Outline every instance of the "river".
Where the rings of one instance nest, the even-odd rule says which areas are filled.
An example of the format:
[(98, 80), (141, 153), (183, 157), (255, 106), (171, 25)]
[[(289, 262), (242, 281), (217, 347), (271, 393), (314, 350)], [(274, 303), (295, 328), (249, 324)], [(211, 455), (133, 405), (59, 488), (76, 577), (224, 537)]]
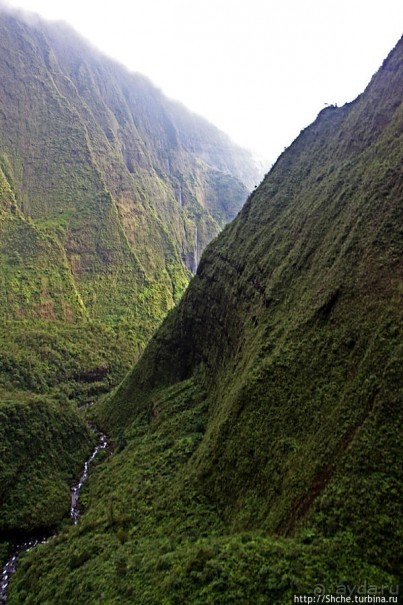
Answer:
[[(36, 535), (31, 535), (13, 544), (10, 548), (10, 554), (8, 559), (3, 566), (0, 582), (0, 605), (6, 604), (7, 599), (7, 594), (10, 578), (16, 570), (19, 558), (21, 554), (30, 550), (41, 543), (46, 543), (50, 538), (49, 534), (40, 536)], [(101, 450), (109, 447), (107, 436), (90, 424), (90, 428), (98, 435), (98, 441), (91, 454), (85, 463), (83, 471), (78, 481), (72, 486), (71, 491), (70, 517), (76, 526), (80, 517), (79, 498), (81, 490), (89, 475), (89, 467)]]

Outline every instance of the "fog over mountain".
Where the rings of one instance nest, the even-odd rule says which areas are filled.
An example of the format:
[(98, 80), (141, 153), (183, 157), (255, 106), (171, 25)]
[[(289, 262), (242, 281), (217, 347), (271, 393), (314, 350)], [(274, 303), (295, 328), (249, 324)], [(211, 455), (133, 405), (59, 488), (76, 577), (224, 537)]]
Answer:
[[(295, 601), (294, 596), (367, 595), (397, 596), (401, 559), (403, 308), (402, 300), (403, 256), (403, 37), (359, 97), (348, 105), (326, 107), (282, 155), (258, 187), (254, 160), (214, 127), (163, 96), (144, 76), (135, 75), (96, 51), (63, 24), (29, 23), (5, 11), (0, 13), (0, 444), (0, 549), (8, 604), (118, 605), (209, 604), (281, 605)], [(70, 490), (87, 472), (92, 453), (98, 453), (81, 493)], [(29, 543), (43, 541), (26, 553), (20, 542)], [(8, 565), (17, 566), (8, 584)]]

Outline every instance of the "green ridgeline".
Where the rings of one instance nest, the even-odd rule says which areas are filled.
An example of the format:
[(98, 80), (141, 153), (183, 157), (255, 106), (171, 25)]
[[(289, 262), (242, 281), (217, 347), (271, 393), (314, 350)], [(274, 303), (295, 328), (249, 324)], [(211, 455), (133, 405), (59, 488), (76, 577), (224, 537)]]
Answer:
[[(0, 356), (16, 345), (15, 333), (42, 331), (58, 332), (63, 343), (77, 337), (77, 361), (84, 362), (83, 375), (102, 358), (109, 368), (106, 386), (119, 382), (166, 314), (180, 299), (198, 260), (197, 254), (239, 210), (259, 174), (249, 153), (233, 145), (222, 132), (176, 103), (169, 101), (145, 78), (128, 70), (94, 50), (64, 24), (48, 24), (37, 18), (27, 19), (2, 7), (0, 11), (0, 222), (0, 317), (4, 326)], [(38, 351), (27, 351), (20, 337), (20, 359), (34, 356), (45, 365), (61, 352), (47, 340), (53, 353), (41, 360)], [(87, 334), (93, 348), (88, 362), (86, 340)], [(5, 376), (0, 380), (16, 382), (13, 377)], [(99, 331), (99, 343), (93, 336)]]
[(283, 155), (237, 217), (205, 251), (197, 273), (177, 308), (171, 311), (135, 367), (119, 387), (94, 409), (99, 423), (116, 437), (116, 453), (94, 471), (85, 495), (87, 510), (78, 527), (63, 529), (58, 538), (25, 556), (12, 582), (9, 603), (141, 604), (245, 604), (290, 603), (294, 593), (307, 593), (322, 584), (328, 594), (356, 588), (365, 593), (383, 585), (396, 593), (401, 551), (402, 368), (402, 205), (403, 43), (402, 39), (360, 97), (342, 108), (331, 107), (324, 110)]
[(68, 485), (91, 444), (84, 421), (73, 409), (78, 405), (91, 402), (120, 382), (170, 308), (178, 302), (195, 268), (196, 226), (200, 251), (238, 211), (259, 175), (250, 154), (232, 144), (220, 131), (162, 95), (150, 82), (101, 55), (64, 25), (45, 23), (1, 7), (0, 12), (0, 398), (2, 439), (0, 449), (1, 532), (31, 529), (57, 523), (68, 509)]

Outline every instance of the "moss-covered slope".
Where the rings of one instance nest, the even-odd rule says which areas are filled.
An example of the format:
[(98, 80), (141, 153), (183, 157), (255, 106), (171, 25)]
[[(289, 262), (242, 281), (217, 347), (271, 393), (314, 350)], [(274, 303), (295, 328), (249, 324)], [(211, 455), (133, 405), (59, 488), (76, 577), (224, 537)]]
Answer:
[(22, 396), (6, 399), (4, 393), (0, 394), (0, 432), (1, 440), (0, 465), (0, 538), (13, 536), (14, 531), (25, 533), (52, 528), (68, 515), (70, 503), (70, 486), (78, 477), (93, 442), (92, 437), (74, 408), (68, 403), (53, 402), (43, 398)]
[[(60, 381), (63, 351), (74, 348), (78, 367), (64, 375), (86, 376), (81, 390), (100, 374), (96, 368), (103, 367), (103, 378), (94, 380), (103, 391), (123, 377), (169, 309), (179, 300), (207, 242), (238, 212), (249, 190), (259, 177), (251, 155), (231, 143), (225, 135), (184, 108), (166, 99), (146, 78), (132, 73), (96, 51), (64, 24), (50, 24), (0, 6), (0, 316), (3, 326), (0, 348), (4, 370), (11, 353), (17, 366), (27, 366), (29, 358), (36, 357), (34, 367), (47, 366)], [(45, 356), (34, 346), (27, 350), (18, 334), (59, 333), (59, 347), (46, 340), (51, 351)], [(16, 382), (11, 373), (0, 371), (0, 383)], [(44, 373), (30, 381), (44, 383), (49, 379)], [(18, 388), (27, 386), (19, 380)]]
[(203, 254), (199, 268), (180, 304), (168, 316), (132, 372), (118, 389), (97, 407), (98, 420), (117, 437), (118, 452), (94, 475), (88, 495), (88, 510), (79, 528), (64, 532), (59, 539), (26, 558), (13, 583), (9, 604), (29, 602), (122, 603), (289, 603), (293, 593), (308, 593), (318, 584), (329, 594), (339, 587), (382, 586), (395, 590), (399, 573), (401, 534), (402, 385), (403, 131), (403, 38), (358, 100), (343, 107), (325, 109), (282, 156), (236, 218)]
[(133, 322), (149, 321), (151, 329), (183, 291), (188, 275), (184, 265), (193, 270), (195, 266), (196, 231), (199, 251), (240, 208), (247, 195), (247, 189), (259, 176), (250, 156), (230, 143), (226, 137), (212, 126), (167, 99), (144, 78), (128, 72), (90, 47), (66, 26), (31, 20), (28, 25), (21, 17), (2, 11), (0, 15), (1, 41), (1, 74), (0, 149), (1, 163), (15, 195), (18, 207), (44, 230), (55, 232), (64, 246), (82, 298), (92, 316), (116, 321), (125, 317)]
[[(69, 509), (69, 485), (79, 472), (84, 458), (88, 455), (92, 442), (88, 429), (70, 400), (91, 397), (88, 382), (92, 382), (91, 389), (105, 388), (100, 379), (86, 382), (81, 379), (98, 354), (97, 349), (101, 338), (97, 335), (95, 348), (88, 337), (91, 329), (86, 328), (86, 342), (80, 342), (78, 325), (72, 326), (73, 319), (86, 323), (84, 306), (78, 293), (64, 251), (57, 238), (37, 229), (31, 220), (26, 220), (17, 206), (15, 197), (4, 172), (0, 169), (0, 441), (0, 541), (14, 532), (28, 532), (53, 526), (65, 516)], [(28, 393), (43, 393), (42, 398)], [(55, 395), (56, 401), (44, 396)]]
[(98, 53), (64, 25), (47, 24), (0, 7), (0, 500), (0, 538), (15, 531), (26, 531), (57, 524), (69, 508), (69, 484), (80, 468), (92, 442), (85, 424), (73, 407), (91, 401), (121, 380), (164, 315), (179, 299), (199, 259), (197, 253), (240, 208), (256, 175), (253, 159), (212, 126), (169, 101), (144, 78), (133, 74)]
[(102, 405), (105, 426), (123, 427), (143, 412), (151, 416), (156, 403), (152, 391), (191, 377), (209, 390), (207, 431), (187, 467), (196, 488), (218, 507), (229, 529), (257, 528), (283, 535), (295, 534), (306, 523), (328, 536), (351, 531), (362, 550), (362, 557), (389, 569), (397, 569), (400, 533), (399, 505), (402, 410), (402, 301), (403, 215), (402, 136), (403, 44), (401, 40), (364, 92), (356, 101), (343, 107), (323, 110), (314, 124), (300, 134), (242, 210), (239, 216), (205, 252), (198, 271), (179, 307), (169, 316), (135, 369), (113, 397)]
[(21, 14), (0, 8), (0, 156), (2, 208), (9, 207), (1, 220), (0, 279), (3, 286), (0, 293), (0, 316), (5, 321), (62, 321), (67, 329), (76, 322), (86, 331), (88, 321), (98, 324), (100, 333), (108, 332), (121, 356), (108, 356), (109, 366), (120, 366), (111, 383), (138, 354), (166, 313), (180, 298), (205, 246), (238, 211), (246, 198), (248, 189), (259, 177), (251, 155), (231, 143), (226, 136), (205, 121), (165, 98), (146, 78), (129, 72), (91, 47), (65, 25), (46, 23), (32, 16), (27, 19)]

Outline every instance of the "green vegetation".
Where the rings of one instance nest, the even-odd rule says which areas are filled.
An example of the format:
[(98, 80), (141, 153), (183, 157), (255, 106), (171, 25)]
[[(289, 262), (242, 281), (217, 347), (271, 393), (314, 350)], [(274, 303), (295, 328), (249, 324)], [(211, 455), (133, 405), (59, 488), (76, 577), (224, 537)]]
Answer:
[[(198, 225), (200, 251), (237, 212), (246, 198), (248, 185), (258, 177), (252, 158), (244, 151), (234, 146), (214, 127), (167, 99), (144, 78), (127, 72), (124, 68), (96, 52), (64, 25), (43, 23), (39, 19), (29, 23), (3, 9), (0, 13), (1, 86), (0, 117), (0, 317), (5, 320), (30, 320), (61, 321), (67, 324), (93, 322), (103, 330), (113, 329), (124, 351), (134, 345), (133, 361), (170, 308), (180, 299), (194, 267), (195, 232)], [(109, 359), (110, 365), (123, 363), (119, 357)]]
[(108, 391), (126, 374), (139, 351), (139, 345), (136, 341), (136, 334), (128, 328), (115, 329), (96, 322), (69, 325), (59, 322), (25, 320), (2, 322), (3, 331), (0, 335), (0, 345), (2, 352), (0, 363), (0, 389), (5, 392), (26, 391), (51, 396), (54, 400), (67, 398), (76, 404), (83, 404), (94, 401), (100, 394)]
[(267, 531), (258, 528), (230, 531), (219, 509), (197, 489), (189, 476), (189, 466), (203, 439), (208, 420), (205, 393), (190, 380), (152, 394), (151, 421), (139, 418), (126, 433), (117, 451), (94, 470), (83, 498), (87, 508), (78, 526), (64, 528), (56, 538), (23, 558), (12, 584), (9, 603), (64, 603), (95, 604), (100, 602), (149, 604), (176, 603), (289, 603), (293, 593), (311, 591), (314, 585), (325, 583), (330, 592), (342, 583), (364, 583), (394, 587), (394, 577), (361, 559), (362, 552), (351, 533), (347, 533), (331, 538), (324, 537), (319, 530), (307, 527), (298, 538), (288, 539), (270, 536)]
[[(196, 275), (175, 309), (170, 311), (134, 368), (114, 390), (86, 412), (115, 440), (115, 451), (94, 468), (81, 498), (86, 511), (77, 527), (66, 523), (56, 538), (24, 555), (10, 586), (9, 605), (128, 603), (143, 605), (290, 603), (292, 593), (309, 593), (319, 584), (330, 594), (340, 586), (396, 587), (400, 569), (402, 460), (402, 260), (403, 38), (358, 100), (341, 108), (327, 107), (282, 156), (236, 218), (205, 250)], [(117, 70), (108, 92), (98, 95), (103, 71), (88, 68), (97, 57), (76, 62), (63, 51), (71, 33), (47, 30), (56, 57), (46, 57), (57, 90), (72, 91), (70, 106), (88, 131), (87, 145), (97, 162), (82, 166), (90, 195), (63, 211), (59, 222), (41, 212), (47, 200), (32, 197), (30, 228), (64, 250), (73, 285), (65, 290), (65, 299), (82, 301), (70, 326), (61, 317), (54, 318), (50, 335), (26, 306), (26, 333), (39, 344), (30, 355), (29, 338), (21, 353), (8, 334), (2, 346), (9, 347), (15, 370), (0, 373), (5, 389), (33, 389), (58, 401), (39, 408), (40, 397), (26, 407), (9, 402), (12, 427), (15, 413), (35, 425), (35, 413), (67, 413), (71, 408), (62, 398), (86, 400), (86, 375), (98, 393), (112, 385), (119, 374), (98, 373), (122, 341), (107, 338), (132, 321), (133, 335), (127, 340), (140, 350), (149, 328), (179, 299), (188, 274), (177, 260), (194, 255), (195, 220), (206, 234), (223, 216), (203, 214), (200, 193), (206, 168), (190, 177), (183, 160), (179, 126), (190, 117), (165, 104), (164, 119), (155, 126), (152, 102), (144, 104), (141, 125), (131, 119), (134, 88), (115, 85), (127, 75)], [(56, 469), (51, 495), (61, 513), (60, 475), (67, 477), (76, 459), (67, 457), (65, 465)], [(180, 184), (185, 207), (170, 214), (170, 184)], [(18, 191), (16, 172), (4, 161), (3, 174), (13, 191)], [(161, 147), (146, 144), (142, 133), (156, 130)], [(4, 213), (12, 214), (8, 184), (4, 184)], [(18, 510), (12, 503), (5, 509), (11, 520)], [(115, 154), (105, 156), (100, 149), (111, 144)], [(25, 491), (16, 486), (16, 499), (23, 500)], [(187, 185), (176, 175), (181, 164)], [(147, 91), (150, 85), (140, 79), (136, 85)], [(76, 341), (70, 330), (84, 329)], [(63, 80), (55, 65), (70, 77)], [(34, 388), (25, 381), (38, 377)], [(55, 447), (64, 447), (61, 435)], [(34, 253), (42, 259), (41, 245)]]
[[(217, 129), (168, 100), (148, 82), (98, 53), (63, 25), (46, 23), (0, 8), (0, 404), (2, 414), (0, 460), (0, 532), (26, 530), (58, 524), (68, 508), (68, 487), (87, 454), (91, 441), (83, 419), (72, 410), (78, 405), (90, 403), (122, 380), (168, 311), (180, 300), (193, 271), (196, 223), (199, 227), (199, 246), (201, 250), (235, 214), (245, 200), (250, 183), (258, 177), (250, 154), (234, 146)], [(224, 188), (228, 199), (219, 202)]]
[(1, 394), (0, 407), (1, 420), (0, 425), (1, 450), (0, 457), (0, 534), (9, 533), (15, 529), (28, 532), (44, 528), (52, 528), (68, 513), (70, 504), (70, 486), (81, 470), (83, 461), (89, 452), (94, 439), (71, 404), (52, 401), (38, 397), (30, 397), (20, 394), (19, 398), (7, 399)]
[(331, 594), (339, 585), (395, 588), (399, 574), (401, 534), (400, 510), (402, 442), (402, 314), (401, 263), (403, 256), (401, 151), (403, 118), (401, 96), (403, 49), (402, 40), (360, 98), (342, 108), (328, 108), (286, 151), (234, 221), (205, 251), (196, 274), (177, 308), (170, 312), (130, 375), (92, 410), (101, 426), (116, 437), (117, 452), (94, 472), (86, 496), (87, 511), (79, 527), (66, 529), (57, 540), (26, 556), (13, 582), (9, 603), (66, 602), (89, 603), (289, 603), (293, 592), (307, 593), (320, 583)]

